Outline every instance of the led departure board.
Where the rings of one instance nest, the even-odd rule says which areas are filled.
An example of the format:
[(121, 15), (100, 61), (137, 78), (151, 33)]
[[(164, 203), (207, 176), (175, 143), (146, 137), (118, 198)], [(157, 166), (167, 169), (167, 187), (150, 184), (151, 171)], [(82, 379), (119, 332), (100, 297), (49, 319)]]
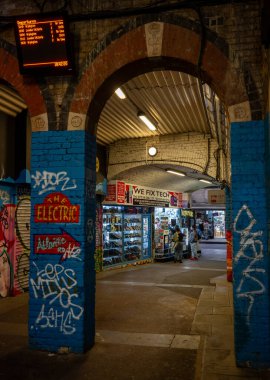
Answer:
[(57, 74), (60, 75), (71, 74), (74, 68), (70, 43), (70, 37), (67, 22), (65, 16), (56, 15), (50, 16), (37, 15), (33, 16), (28, 16), (16, 20), (15, 32), (20, 70), (22, 74), (36, 74), (53, 75)]

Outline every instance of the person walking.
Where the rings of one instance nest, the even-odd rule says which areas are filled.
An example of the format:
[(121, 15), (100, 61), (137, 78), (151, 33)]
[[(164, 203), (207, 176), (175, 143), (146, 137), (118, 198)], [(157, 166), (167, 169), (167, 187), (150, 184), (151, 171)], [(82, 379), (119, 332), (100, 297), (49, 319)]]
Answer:
[(191, 255), (190, 260), (198, 260), (197, 249), (197, 247), (198, 235), (196, 230), (196, 226), (193, 226), (190, 233), (189, 237), (189, 241), (191, 250)]
[(181, 231), (178, 225), (175, 228), (175, 232), (172, 238), (172, 239), (174, 242), (174, 262), (176, 263), (178, 260), (181, 264), (183, 261), (183, 241), (185, 236)]

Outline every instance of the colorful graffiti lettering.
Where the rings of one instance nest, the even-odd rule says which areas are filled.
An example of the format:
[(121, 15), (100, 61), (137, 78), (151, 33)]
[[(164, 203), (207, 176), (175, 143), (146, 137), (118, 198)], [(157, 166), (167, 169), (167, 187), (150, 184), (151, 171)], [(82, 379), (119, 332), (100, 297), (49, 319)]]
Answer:
[(0, 210), (0, 296), (5, 297), (18, 294), (28, 290), (29, 257), (30, 249), (30, 196), (20, 196), (17, 205), (13, 204), (3, 204)]
[(242, 272), (242, 274), (240, 282), (236, 289), (237, 298), (245, 298), (248, 300), (249, 304), (247, 312), (247, 319), (249, 322), (250, 315), (256, 296), (265, 292), (265, 287), (259, 277), (265, 274), (265, 270), (259, 266), (264, 257), (263, 250), (263, 242), (259, 239), (263, 236), (263, 231), (252, 231), (256, 223), (256, 220), (247, 205), (243, 205), (236, 217), (234, 223), (234, 231), (240, 235), (239, 248), (234, 260), (236, 265), (243, 257), (248, 264), (248, 265)]
[(7, 297), (11, 293), (13, 281), (13, 269), (11, 261), (12, 254), (14, 250), (15, 240), (15, 233), (14, 229), (15, 221), (15, 205), (5, 205), (1, 207), (0, 216), (0, 293), (1, 297)]
[(4, 248), (0, 254), (0, 296), (3, 297), (7, 297), (9, 294), (11, 286), (11, 268), (9, 258), (7, 251)]
[[(41, 188), (38, 193), (40, 195), (50, 191), (54, 191), (57, 189), (61, 191), (69, 190), (78, 188), (75, 180), (71, 180), (67, 175), (67, 172), (63, 171), (57, 173), (45, 171), (41, 172), (36, 170), (36, 174), (30, 177), (34, 180), (34, 184), (33, 188)], [(71, 182), (72, 184), (69, 183)]]
[(60, 193), (53, 193), (46, 196), (43, 203), (35, 205), (35, 210), (34, 217), (36, 223), (78, 223), (80, 215), (80, 205), (72, 205), (68, 197)]
[(78, 295), (77, 282), (74, 269), (65, 269), (61, 264), (47, 264), (44, 269), (39, 269), (37, 265), (33, 263), (36, 269), (36, 279), (30, 277), (30, 282), (33, 292), (35, 298), (46, 300), (46, 305), (43, 304), (37, 317), (35, 323), (36, 327), (44, 328), (53, 328), (58, 330), (65, 335), (73, 334), (76, 330), (73, 322), (80, 320), (84, 310), (81, 306), (77, 304)]
[(31, 207), (30, 196), (26, 195), (20, 195), (16, 208), (15, 215), (16, 241), (16, 246), (14, 266), (15, 270), (14, 289), (13, 291), (14, 295), (28, 290), (29, 286), (28, 282), (29, 270), (30, 241), (30, 223)]
[(69, 258), (73, 258), (75, 259), (82, 260), (78, 257), (81, 252), (80, 243), (76, 241), (73, 237), (63, 230), (62, 229), (62, 234), (58, 234), (36, 235), (34, 237), (34, 245), (36, 254), (61, 254), (60, 262), (61, 262)]

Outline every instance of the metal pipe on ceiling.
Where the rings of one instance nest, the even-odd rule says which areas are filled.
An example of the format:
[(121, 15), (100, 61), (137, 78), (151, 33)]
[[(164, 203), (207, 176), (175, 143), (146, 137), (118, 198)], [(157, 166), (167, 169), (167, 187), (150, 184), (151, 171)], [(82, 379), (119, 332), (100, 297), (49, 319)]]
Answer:
[(1, 93), (0, 94), (0, 103), (2, 106), (12, 110), (13, 111), (17, 113), (20, 113), (22, 110), (22, 108), (9, 101), (5, 100), (7, 99), (2, 98)]
[(11, 103), (16, 105), (22, 109), (26, 109), (27, 107), (25, 103), (21, 97), (14, 91), (11, 90), (4, 86), (0, 85), (0, 98), (3, 98), (11, 102)]
[(8, 115), (15, 117), (17, 116), (17, 113), (5, 107), (0, 105), (0, 111)]

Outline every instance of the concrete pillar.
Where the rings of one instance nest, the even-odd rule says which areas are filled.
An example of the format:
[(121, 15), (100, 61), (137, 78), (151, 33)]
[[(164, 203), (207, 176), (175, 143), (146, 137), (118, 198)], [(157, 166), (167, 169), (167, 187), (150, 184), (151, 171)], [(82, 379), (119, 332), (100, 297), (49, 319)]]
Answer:
[(95, 329), (94, 316), (95, 279), (94, 260), (95, 238), (95, 173), (96, 145), (95, 138), (84, 131), (51, 131), (33, 133), (32, 140), (31, 178), (32, 184), (31, 248), (29, 286), (30, 294), (29, 333), (30, 347), (55, 352), (84, 352), (94, 344)]
[(266, 130), (264, 121), (251, 121), (247, 122), (232, 123), (231, 128), (232, 195), (233, 239), (233, 278), (234, 300), (235, 346), (237, 366), (260, 368), (270, 367), (270, 334), (269, 327), (270, 323), (269, 298), (269, 266), (267, 194), (266, 183)]

